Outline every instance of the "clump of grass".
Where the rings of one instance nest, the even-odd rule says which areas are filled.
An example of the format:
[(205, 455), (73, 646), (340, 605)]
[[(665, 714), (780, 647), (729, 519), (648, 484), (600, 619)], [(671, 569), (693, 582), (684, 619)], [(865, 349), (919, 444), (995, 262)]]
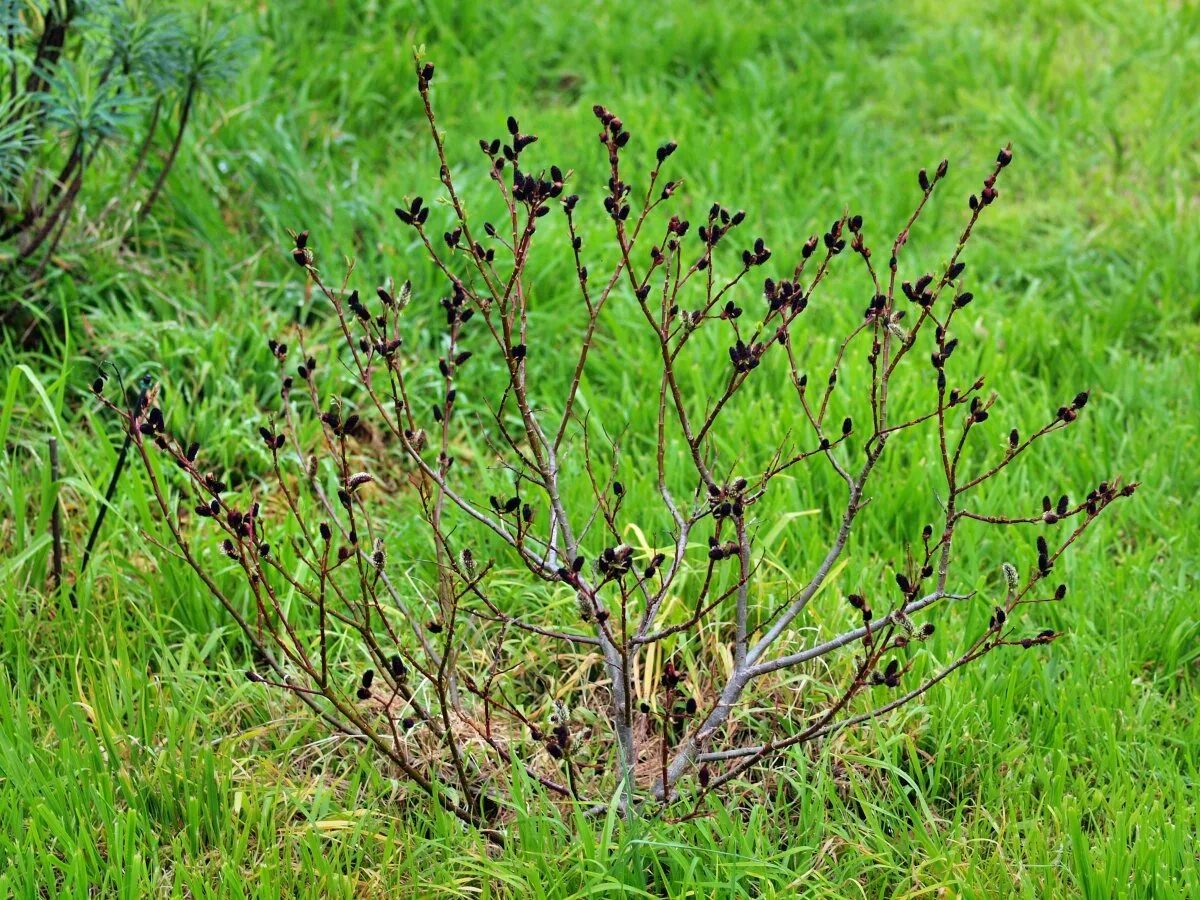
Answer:
[[(327, 303), (343, 339), (333, 365), (306, 349), (303, 335), (270, 341), (280, 377), (279, 401), (258, 428), (269, 466), (265, 489), (232, 489), (187, 436), (186, 410), (168, 411), (179, 427), (172, 430), (153, 390), (131, 404), (106, 397), (103, 377), (94, 391), (124, 421), (178, 551), (251, 641), (259, 660), (248, 679), (294, 696), (337, 733), (352, 737), (463, 821), (493, 830), (514, 768), (561, 798), (599, 811), (615, 800), (628, 815), (660, 806), (686, 818), (707, 797), (773, 754), (881, 716), (919, 698), (954, 672), (996, 651), (1042, 647), (1059, 636), (1022, 615), (1068, 594), (1053, 576), (1062, 558), (1096, 520), (1138, 486), (1110, 477), (1079, 497), (1019, 498), (1006, 511), (980, 507), (978, 487), (1002, 479), (1085, 413), (1090, 394), (1077, 392), (1028, 433), (996, 427), (999, 411), (979, 372), (955, 372), (963, 358), (955, 317), (973, 301), (963, 256), (1014, 154), (1005, 146), (965, 206), (965, 223), (949, 259), (932, 271), (899, 275), (908, 237), (947, 173), (946, 161), (918, 174), (916, 207), (878, 265), (863, 215), (846, 211), (804, 243), (800, 258), (781, 268), (763, 237), (746, 237), (747, 214), (713, 203), (697, 226), (669, 208), (684, 184), (666, 174), (676, 144), (661, 143), (638, 185), (630, 173), (631, 132), (619, 115), (594, 107), (609, 174), (602, 201), (610, 251), (598, 266), (584, 246), (584, 202), (568, 190), (570, 171), (527, 162), (537, 138), (510, 115), (504, 136), (479, 142), (503, 215), (481, 222), (457, 189), (432, 104), (433, 65), (418, 58), (415, 76), (445, 192), (436, 204), (416, 196), (394, 211), (444, 278), (443, 325), (435, 339), (408, 332), (409, 284), (352, 290), (353, 266), (336, 285), (322, 272), (308, 231), (292, 235), (291, 257)], [(936, 461), (906, 473), (939, 493), (943, 515), (907, 540), (908, 552), (846, 602), (857, 622), (828, 640), (785, 652), (869, 509), (887, 507), (890, 485), (872, 478), (889, 448), (925, 430), (937, 441)], [(823, 556), (796, 589), (776, 598), (765, 591), (756, 511), (785, 474), (801, 465), (828, 466), (846, 489)], [(588, 370), (622, 363), (598, 338), (605, 309), (621, 303), (640, 319), (658, 361), (655, 370), (635, 373), (656, 425), (646, 433), (601, 432), (590, 420), (580, 393)], [(721, 452), (722, 417), (773, 369), (794, 396), (797, 427), (783, 443)], [(802, 728), (744, 745), (729, 722), (768, 675), (803, 668), (825, 683), (806, 694)], [(850, 260), (868, 280), (860, 317), (825, 361), (810, 360), (800, 338), (809, 308), (826, 302), (824, 286)], [(533, 312), (537, 259), (554, 219), (570, 253), (577, 305)], [(981, 598), (968, 589), (980, 572), (958, 573), (955, 547), (972, 528), (1012, 534), (994, 593)], [(427, 547), (396, 546), (371, 511), (384, 491), (409, 491), (430, 536)], [(562, 394), (544, 395), (538, 362), (567, 355), (572, 374)], [(547, 668), (568, 668), (577, 703), (546, 695), (536, 676)], [(955, 601), (987, 604), (987, 625), (969, 632), (944, 613)], [(938, 615), (960, 647), (949, 661), (936, 661), (924, 650)], [(663, 548), (627, 543), (629, 525), (650, 533), (660, 524), (671, 536)], [(845, 676), (812, 667), (839, 653), (852, 657)], [(253, 604), (247, 617), (226, 576), (231, 567)], [(394, 450), (390, 461), (362, 451), (381, 440)], [(179, 477), (159, 471), (154, 450), (172, 460)], [(534, 601), (514, 613), (513, 584)], [(273, 538), (289, 518), (287, 544)]]

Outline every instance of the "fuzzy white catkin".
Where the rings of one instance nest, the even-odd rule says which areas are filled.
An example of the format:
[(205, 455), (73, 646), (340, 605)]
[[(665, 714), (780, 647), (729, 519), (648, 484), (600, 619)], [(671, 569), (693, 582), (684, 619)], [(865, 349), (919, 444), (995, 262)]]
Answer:
[(1019, 584), (1019, 575), (1016, 568), (1010, 563), (1006, 562), (1002, 564), (1002, 569), (1009, 592), (1015, 592)]

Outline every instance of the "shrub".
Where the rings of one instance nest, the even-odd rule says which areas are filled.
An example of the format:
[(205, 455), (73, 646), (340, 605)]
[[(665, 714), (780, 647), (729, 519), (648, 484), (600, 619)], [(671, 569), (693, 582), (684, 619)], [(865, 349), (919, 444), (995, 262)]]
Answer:
[[(433, 65), (417, 60), (417, 84), (440, 167), (444, 204), (413, 198), (395, 211), (446, 283), (438, 334), (404, 342), (410, 285), (360, 292), (329, 282), (304, 231), (295, 236), (289, 252), (334, 315), (342, 344), (333, 365), (305, 352), (303, 335), (270, 343), (281, 378), (279, 406), (267, 413), (259, 432), (270, 462), (269, 488), (232, 490), (203, 464), (199, 445), (169, 431), (155, 391), (131, 406), (105, 398), (131, 434), (178, 550), (254, 645), (257, 661), (249, 680), (298, 698), (332, 729), (370, 745), (381, 759), (467, 822), (488, 826), (497, 815), (505, 779), (518, 768), (564, 800), (603, 803), (615, 795), (627, 810), (698, 802), (772, 754), (871, 719), (918, 698), (951, 673), (1000, 649), (1041, 647), (1059, 634), (1022, 621), (1028, 606), (1063, 601), (1067, 588), (1051, 581), (1062, 557), (1103, 512), (1137, 485), (1105, 480), (1081, 498), (1044, 498), (1003, 514), (978, 507), (979, 487), (1002, 477), (1084, 413), (1089, 393), (1077, 393), (1030, 433), (1008, 432), (992, 450), (964, 451), (994, 434), (996, 396), (985, 393), (983, 377), (953, 375), (961, 311), (974, 299), (964, 286), (964, 252), (1013, 154), (1005, 147), (967, 205), (965, 225), (946, 264), (906, 281), (898, 275), (908, 235), (946, 176), (947, 162), (919, 173), (919, 201), (878, 265), (860, 215), (843, 214), (782, 268), (763, 239), (742, 239), (746, 214), (713, 204), (696, 224), (667, 211), (682, 183), (665, 175), (675, 143), (661, 144), (641, 188), (627, 175), (630, 132), (617, 115), (595, 106), (609, 177), (603, 200), (614, 255), (603, 274), (584, 263), (580, 197), (567, 193), (568, 172), (526, 163), (536, 138), (510, 116), (505, 137), (479, 142), (504, 211), (501, 225), (477, 220), (459, 193), (430, 101)], [(890, 485), (871, 480), (888, 449), (923, 429), (937, 436), (937, 461), (909, 472), (939, 492), (945, 514), (909, 539), (909, 557), (846, 600), (853, 627), (818, 642), (796, 645), (801, 617), (828, 580), (869, 503), (886, 512)], [(795, 591), (763, 601), (757, 511), (782, 474), (800, 465), (828, 466), (844, 489), (823, 554)], [(591, 367), (620, 364), (620, 353), (599, 340), (602, 312), (623, 303), (655, 349), (655, 371), (637, 372), (655, 426), (623, 438), (634, 458), (622, 469), (615, 436), (599, 435), (581, 409), (580, 386)], [(801, 435), (723, 459), (714, 440), (748, 383), (770, 374), (773, 388), (793, 392)], [(805, 312), (834, 272), (853, 261), (871, 283), (860, 316), (820, 370), (796, 346)], [(975, 598), (955, 568), (955, 542), (966, 524), (1002, 532), (1037, 531), (1028, 566), (995, 563), (1004, 578), (993, 596)], [(800, 725), (763, 724), (769, 739), (745, 742), (730, 720), (761, 684), (792, 670), (822, 684), (807, 691)], [(558, 216), (572, 261), (577, 308), (531, 317), (531, 264), (550, 216)], [(428, 533), (428, 547), (396, 546), (379, 520), (380, 483), (408, 493)], [(927, 648), (938, 614), (971, 597), (991, 614), (976, 634), (956, 625), (957, 652), (938, 662)], [(530, 367), (537, 358), (567, 358), (569, 375), (555, 396)], [(669, 548), (627, 544), (628, 526), (668, 523)], [(566, 689), (550, 697), (536, 672), (556, 666), (567, 669)], [(253, 613), (227, 585), (229, 567), (239, 573)], [(178, 473), (158, 469), (155, 448), (176, 464)], [(817, 666), (840, 652), (853, 658), (840, 666)]]
[[(197, 102), (236, 74), (242, 46), (226, 25), (215, 23), (206, 15), (191, 23), (176, 12), (145, 0), (51, 0), (38, 4), (9, 0), (0, 3), (0, 31), (4, 36), (0, 122), (0, 243), (10, 245), (6, 269), (19, 271), (26, 283), (40, 277), (60, 244), (83, 188), (103, 153), (129, 142), (122, 179), (101, 212), (89, 218), (93, 229), (101, 218), (120, 213), (130, 219), (147, 217), (167, 181)], [(160, 163), (154, 163), (155, 147), (174, 121), (174, 133)], [(156, 177), (145, 193), (131, 190), (149, 164)]]

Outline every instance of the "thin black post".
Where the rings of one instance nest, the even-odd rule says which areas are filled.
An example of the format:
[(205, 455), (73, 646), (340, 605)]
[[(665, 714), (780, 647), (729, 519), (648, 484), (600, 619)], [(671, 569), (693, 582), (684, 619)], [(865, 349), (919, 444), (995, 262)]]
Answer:
[(51, 530), (53, 546), (52, 555), (52, 577), (54, 594), (58, 594), (62, 584), (63, 562), (61, 512), (59, 498), (59, 481), (60, 477), (59, 466), (58, 448), (56, 438), (49, 437), (49, 456), (51, 487), (53, 494), (51, 520)]
[[(101, 506), (87, 541), (75, 583), (72, 587), (70, 600), (73, 607), (77, 606), (77, 589), (85, 571), (111, 501), (115, 493), (132, 444), (132, 434), (127, 432), (121, 448)], [(143, 376), (142, 387), (133, 409), (135, 416), (140, 413), (145, 403), (151, 382), (149, 376)]]

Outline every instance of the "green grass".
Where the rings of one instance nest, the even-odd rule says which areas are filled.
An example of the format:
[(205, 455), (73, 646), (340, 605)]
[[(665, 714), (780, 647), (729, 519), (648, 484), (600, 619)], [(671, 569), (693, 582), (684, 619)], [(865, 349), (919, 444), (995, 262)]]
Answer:
[[(0, 355), (0, 896), (605, 896), (1193, 896), (1199, 895), (1200, 615), (1197, 609), (1200, 349), (1200, 8), (1188, 3), (1085, 2), (788, 4), (592, 3), (568, 15), (559, 4), (306, 3), (260, 5), (240, 23), (255, 39), (255, 57), (217, 117), (196, 123), (155, 218), (122, 253), (103, 235), (64, 243), (62, 267), (35, 301), (55, 337), (30, 350), (6, 335)], [(990, 656), (893, 718), (785, 758), (690, 824), (577, 822), (518, 781), (514, 838), (498, 852), (392, 780), (355, 748), (331, 744), (296, 706), (243, 682), (247, 646), (184, 565), (160, 553), (145, 480), (131, 469), (80, 591), (78, 610), (50, 599), (46, 437), (59, 436), (72, 566), (115, 460), (115, 430), (86, 394), (99, 359), (161, 379), (172, 411), (236, 473), (256, 472), (255, 409), (275, 388), (264, 337), (312, 314), (284, 248), (286, 228), (308, 228), (330, 271), (341, 253), (355, 257), (364, 281), (411, 277), (426, 311), (441, 287), (390, 211), (401, 197), (438, 191), (409, 76), (412, 45), (422, 43), (440, 67), (434, 88), (453, 163), (477, 163), (476, 139), (501, 133), (508, 112), (542, 137), (537, 158), (574, 166), (593, 209), (604, 174), (589, 106), (600, 101), (621, 114), (645, 153), (670, 136), (682, 145), (672, 165), (688, 179), (684, 206), (742, 205), (782, 260), (847, 206), (864, 214), (872, 235), (895, 233), (916, 198), (915, 170), (948, 155), (951, 176), (911, 246), (912, 269), (944, 257), (983, 169), (1008, 139), (1018, 155), (972, 250), (971, 361), (1025, 427), (1085, 386), (1095, 389), (1087, 417), (1006, 489), (1029, 504), (1050, 488), (1077, 494), (1119, 472), (1145, 488), (1094, 531), (1065, 568), (1072, 596), (1043, 619), (1068, 635), (1043, 652)], [(902, 476), (922, 460), (919, 442), (892, 460), (878, 514), (853, 544), (838, 593), (878, 576), (937, 502)], [(789, 577), (803, 578), (829, 529), (829, 480), (803, 473), (762, 514), (817, 509), (782, 532), (771, 552)], [(590, 375), (584, 390), (597, 418), (612, 422), (639, 397), (638, 371), (653, 359), (631, 322), (614, 313), (601, 340), (623, 350), (626, 365)], [(762, 388), (732, 413), (725, 448), (770, 444), (795, 413), (782, 394)], [(829, 352), (828, 330), (857, 316), (863, 285), (843, 277), (811, 320), (812, 353)], [(1008, 548), (984, 532), (961, 548), (960, 570), (994, 584)], [(544, 310), (568, 293), (561, 260), (549, 259), (537, 291)], [(464, 188), (475, 204), (488, 202), (480, 168)], [(834, 627), (830, 603), (816, 604), (809, 626)], [(947, 658), (955, 638), (939, 633), (932, 651)], [(977, 626), (985, 608), (954, 613)], [(403, 503), (390, 512), (403, 535)], [(567, 376), (551, 361), (545, 379)]]

